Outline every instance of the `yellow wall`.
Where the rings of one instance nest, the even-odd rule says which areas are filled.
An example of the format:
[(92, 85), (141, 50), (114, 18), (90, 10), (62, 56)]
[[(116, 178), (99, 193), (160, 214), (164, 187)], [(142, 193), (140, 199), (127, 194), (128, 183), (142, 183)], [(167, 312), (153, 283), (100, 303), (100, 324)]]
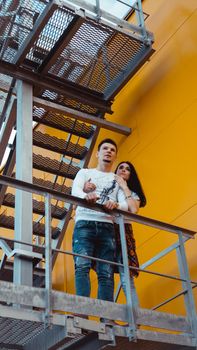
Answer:
[[(135, 165), (147, 196), (147, 206), (141, 210), (140, 214), (197, 231), (197, 207), (196, 203), (197, 193), (197, 164), (196, 160), (197, 100), (196, 86), (197, 70), (197, 38), (196, 25), (197, 21), (196, 0), (143, 0), (143, 10), (151, 15), (146, 22), (147, 29), (154, 33), (155, 39), (154, 47), (156, 51), (151, 58), (122, 90), (116, 98), (113, 106), (114, 114), (106, 119), (131, 127), (133, 131), (130, 136), (126, 137), (103, 131), (100, 132), (99, 139), (106, 137), (113, 137), (119, 144), (118, 160), (129, 160)], [(181, 290), (180, 283), (147, 275), (141, 273), (136, 281), (141, 307), (151, 307)], [(140, 263), (144, 262), (176, 240), (176, 235), (139, 225), (134, 225)], [(156, 271), (179, 276), (176, 260), (176, 255), (173, 253), (149, 268)], [(196, 256), (197, 245), (195, 240), (191, 240), (186, 244), (186, 248), (192, 280), (197, 280)], [(184, 314), (183, 299), (181, 298), (160, 310), (174, 310)], [(73, 280), (70, 274), (66, 273), (67, 291), (72, 293), (73, 287)], [(71, 259), (67, 257), (67, 266), (71, 273), (73, 268)], [(65, 248), (70, 247), (71, 231), (65, 244)], [(91, 165), (95, 164), (93, 155)], [(119, 302), (124, 301), (123, 294)]]

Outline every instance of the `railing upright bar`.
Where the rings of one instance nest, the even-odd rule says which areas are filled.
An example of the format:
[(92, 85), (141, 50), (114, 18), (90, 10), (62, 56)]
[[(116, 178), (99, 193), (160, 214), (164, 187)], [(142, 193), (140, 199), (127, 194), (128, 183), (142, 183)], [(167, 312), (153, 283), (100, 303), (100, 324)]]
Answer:
[(147, 35), (145, 27), (144, 15), (142, 7), (141, 0), (137, 0), (135, 6), (136, 10), (135, 8), (135, 14), (137, 19), (137, 23), (140, 28), (142, 28), (142, 32), (145, 39), (147, 39)]
[(47, 193), (46, 192), (45, 199), (45, 284), (46, 298), (45, 319), (45, 327), (50, 327), (51, 323), (52, 313), (51, 296), (52, 288), (52, 248), (51, 243), (52, 245), (51, 232), (51, 195)]
[(128, 324), (129, 322), (128, 333), (129, 339), (132, 340), (136, 338), (136, 326), (134, 312), (134, 301), (132, 298), (131, 288), (130, 281), (130, 277), (128, 261), (128, 257), (126, 241), (125, 235), (124, 218), (121, 214), (118, 218), (118, 220), (120, 231), (121, 246), (122, 252), (123, 266), (126, 284), (126, 299), (128, 314)]
[(195, 303), (193, 295), (192, 286), (190, 281), (190, 277), (189, 272), (185, 251), (183, 234), (180, 230), (179, 235), (179, 247), (177, 247), (177, 252), (178, 260), (180, 275), (181, 278), (185, 279), (185, 282), (182, 282), (183, 289), (187, 291), (184, 295), (185, 304), (187, 312), (187, 316), (190, 323), (193, 335), (196, 341), (196, 346), (197, 344), (197, 316), (195, 310)]
[(97, 19), (99, 21), (101, 17), (101, 11), (100, 4), (100, 0), (96, 0), (96, 5)]
[(121, 281), (120, 281), (115, 292), (114, 297), (114, 302), (117, 302), (121, 289)]

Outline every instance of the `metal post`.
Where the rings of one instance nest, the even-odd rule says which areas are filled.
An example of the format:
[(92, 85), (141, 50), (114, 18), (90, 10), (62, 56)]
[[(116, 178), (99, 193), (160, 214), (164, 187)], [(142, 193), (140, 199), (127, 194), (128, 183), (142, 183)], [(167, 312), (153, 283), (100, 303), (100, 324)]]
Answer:
[(114, 302), (117, 302), (121, 289), (121, 281), (120, 281), (116, 290), (114, 297)]
[(46, 298), (45, 319), (45, 326), (48, 327), (51, 325), (52, 311), (51, 299), (52, 283), (52, 252), (51, 241), (52, 243), (51, 234), (51, 195), (47, 193), (46, 192), (45, 201), (45, 284)]
[(128, 257), (126, 241), (125, 235), (124, 218), (121, 214), (118, 218), (118, 220), (120, 231), (121, 244), (122, 254), (124, 272), (125, 276), (126, 286), (126, 297), (128, 313), (128, 321), (129, 325), (128, 330), (129, 339), (135, 339), (136, 337), (136, 326), (134, 312), (134, 304), (132, 300), (132, 295), (130, 285), (130, 276), (128, 262)]
[(137, 0), (135, 6), (136, 9), (135, 12), (137, 20), (137, 22), (138, 26), (142, 28), (143, 33), (143, 37), (146, 39), (148, 39), (147, 34), (145, 27), (144, 17), (143, 12), (141, 1), (142, 0)]
[[(17, 81), (17, 128), (16, 151), (16, 179), (26, 181), (32, 184), (32, 86), (21, 81)], [(32, 194), (21, 190), (16, 190), (15, 211), (15, 239), (24, 241), (28, 243), (32, 243)], [(21, 284), (31, 286), (32, 284), (33, 269), (32, 262), (16, 256), (14, 260), (14, 275), (13, 279), (15, 284)], [(19, 244), (15, 244), (15, 248), (19, 248), (28, 251), (32, 251), (32, 247)]]
[(184, 297), (186, 308), (188, 320), (189, 320), (193, 335), (195, 337), (196, 341), (196, 346), (197, 344), (197, 316), (195, 310), (195, 303), (193, 295), (192, 286), (190, 280), (189, 271), (185, 251), (183, 234), (180, 230), (179, 235), (179, 247), (177, 247), (177, 251), (178, 259), (180, 274), (181, 278), (185, 279), (187, 281), (183, 282), (182, 281), (183, 288), (187, 290), (187, 291), (184, 295)]
[(101, 0), (96, 0), (96, 6), (97, 20), (99, 21), (101, 17), (100, 1)]

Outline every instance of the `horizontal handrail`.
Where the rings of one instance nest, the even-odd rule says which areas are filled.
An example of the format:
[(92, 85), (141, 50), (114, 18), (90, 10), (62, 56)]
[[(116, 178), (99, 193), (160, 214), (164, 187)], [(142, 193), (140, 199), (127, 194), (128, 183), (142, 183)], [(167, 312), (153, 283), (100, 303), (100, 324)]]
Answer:
[[(59, 249), (53, 249), (50, 242), (51, 234), (50, 222), (51, 218), (50, 209), (47, 212), (48, 207), (50, 208), (51, 201), (52, 198), (75, 205), (80, 205), (97, 211), (106, 212), (103, 206), (98, 204), (89, 205), (86, 200), (43, 187), (13, 178), (8, 176), (0, 175), (0, 184), (4, 186), (10, 186), (17, 189), (40, 195), (45, 197), (45, 238), (48, 238), (43, 246), (28, 243), (14, 239), (13, 241), (22, 244), (36, 246), (45, 250), (45, 278), (46, 302), (45, 308), (46, 318), (46, 324), (49, 326), (51, 322), (52, 306), (51, 292), (52, 288), (51, 275), (52, 271), (50, 263), (50, 257), (53, 252), (60, 253), (87, 258), (96, 261), (101, 261), (109, 264), (123, 267), (127, 280), (129, 282), (129, 269), (135, 270), (154, 275), (171, 279), (172, 280), (181, 281), (186, 287), (182, 292), (182, 294), (188, 293), (191, 306), (186, 304), (188, 317), (191, 323), (192, 331), (195, 335), (196, 327), (194, 313), (194, 304), (192, 291), (192, 287), (195, 288), (197, 284), (195, 281), (191, 281), (188, 273), (182, 274), (178, 277), (135, 267), (128, 266), (128, 260), (124, 262), (124, 254), (123, 257), (123, 264), (115, 262), (75, 253), (71, 251), (66, 251)], [(120, 227), (121, 242), (123, 253), (125, 253), (124, 222), (124, 218), (146, 225), (159, 228), (165, 230), (178, 234), (180, 242), (170, 248), (172, 249), (176, 249), (178, 244), (183, 249), (184, 242), (188, 239), (193, 237), (196, 232), (183, 228), (158, 221), (120, 210), (116, 209), (110, 212), (117, 217)], [(129, 328), (134, 336), (136, 327), (135, 320), (133, 317), (133, 301), (128, 282), (126, 288), (126, 294), (127, 306), (129, 309)], [(155, 307), (157, 308), (181, 295), (179, 292), (178, 295), (172, 297), (165, 302), (159, 304)], [(166, 249), (155, 257), (156, 260), (166, 254)], [(187, 268), (187, 264), (184, 259), (184, 251), (180, 253), (185, 267)], [(10, 240), (4, 237), (0, 237), (0, 240)], [(183, 234), (187, 235), (184, 239)]]
[[(118, 266), (122, 267), (125, 266), (121, 263), (116, 262), (104, 259), (93, 257), (95, 256), (88, 256), (83, 254), (75, 253), (71, 251), (58, 249), (56, 248), (51, 248), (52, 252), (79, 257), (91, 260), (96, 262), (96, 261), (105, 263), (109, 264), (113, 266)], [(155, 271), (143, 269), (139, 267), (129, 266), (129, 269), (132, 270), (154, 275), (162, 277), (183, 282), (185, 282), (188, 280), (174, 276), (156, 272)], [(24, 245), (33, 247), (38, 248), (44, 251), (46, 247), (45, 245), (36, 244), (32, 243), (28, 243), (24, 241), (0, 236), (0, 240), (9, 241), (10, 241), (14, 243), (18, 243)], [(189, 282), (197, 286), (197, 281), (190, 280)]]
[[(101, 211), (106, 213), (106, 211), (101, 204), (89, 204), (83, 199), (67, 194), (63, 194), (60, 192), (33, 184), (10, 177), (2, 175), (0, 175), (0, 184), (5, 185), (30, 192), (44, 196), (48, 193), (55, 199), (65, 202), (67, 201), (71, 204), (86, 207), (97, 211)], [(112, 212), (115, 217), (121, 215), (125, 218), (138, 223), (157, 228), (162, 230), (167, 231), (178, 234), (181, 232), (192, 237), (196, 234), (196, 231), (191, 230), (170, 224), (164, 222), (128, 212), (118, 209), (114, 209)]]

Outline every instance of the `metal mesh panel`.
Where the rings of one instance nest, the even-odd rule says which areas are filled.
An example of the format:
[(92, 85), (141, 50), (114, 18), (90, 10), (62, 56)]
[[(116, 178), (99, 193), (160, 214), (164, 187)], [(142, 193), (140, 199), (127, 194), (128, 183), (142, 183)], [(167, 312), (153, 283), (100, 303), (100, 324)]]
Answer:
[[(28, 52), (22, 65), (31, 69), (37, 70), (45, 75), (49, 74), (63, 83), (65, 81), (69, 84), (75, 84), (103, 94), (103, 100), (108, 99), (114, 95), (140, 64), (144, 62), (145, 57), (149, 57), (151, 53), (151, 46), (144, 45), (144, 38), (137, 38), (120, 32), (113, 28), (86, 17), (79, 19), (77, 14), (63, 5), (52, 8), (54, 13), (48, 12), (49, 20), (43, 19), (43, 25), (36, 31), (34, 24), (39, 16), (50, 2), (50, 0), (24, 0), (22, 1), (0, 0), (0, 58), (12, 63), (18, 51), (26, 38), (33, 29), (35, 30), (35, 40)], [(84, 102), (77, 102), (74, 97), (69, 98), (52, 91), (36, 89), (36, 94), (44, 98), (81, 111), (94, 115), (99, 115), (99, 108), (92, 107)]]
[(6, 1), (1, 1), (0, 6), (0, 14), (4, 17), (0, 17), (0, 29), (1, 35), (0, 40), (1, 50), (0, 55), (5, 61), (12, 62), (18, 50), (21, 46), (28, 35), (31, 31), (36, 20), (44, 9), (48, 1), (30, 0), (16, 1), (12, 1), (8, 0)]
[(90, 138), (94, 132), (94, 127), (90, 126), (83, 122), (80, 122), (75, 119), (69, 117), (69, 118), (65, 117), (64, 114), (56, 113), (52, 111), (46, 111), (44, 108), (35, 106), (33, 108), (33, 120), (34, 120), (42, 124), (42, 123), (47, 125), (72, 134), (85, 138)]
[(27, 59), (28, 59), (39, 65), (41, 65), (43, 61), (47, 55), (54, 46), (62, 34), (74, 17), (74, 15), (68, 10), (66, 11), (60, 8), (58, 8), (53, 14), (48, 22), (40, 34), (38, 38), (27, 55)]
[(61, 139), (39, 131), (34, 131), (33, 136), (33, 143), (35, 146), (42, 147), (49, 150), (56, 152), (78, 159), (83, 159), (85, 156), (87, 152), (87, 148), (79, 145), (80, 144), (75, 144), (71, 142), (68, 142), (63, 139)]
[[(59, 206), (51, 205), (51, 216), (58, 219), (62, 219), (67, 214), (67, 210), (66, 209)], [(38, 214), (45, 215), (45, 203), (42, 201), (38, 201), (34, 199), (33, 200), (33, 212)], [(6, 193), (6, 194), (3, 201), (3, 205), (10, 207), (15, 208), (15, 196), (11, 193)]]
[(107, 88), (113, 85), (113, 80), (120, 76), (120, 75), (124, 76), (128, 64), (135, 60), (135, 58), (140, 52), (144, 50), (144, 44), (138, 41), (124, 35), (117, 33), (111, 39), (106, 47), (105, 52), (101, 53), (103, 56), (103, 60), (105, 64), (99, 60), (94, 68), (91, 75), (87, 72), (79, 83), (80, 85), (87, 86), (91, 89), (96, 90), (100, 92), (104, 92)]
[[(87, 21), (83, 23), (73, 36), (68, 44), (62, 52), (58, 59), (50, 69), (49, 73), (54, 75), (59, 76), (69, 81), (78, 82), (87, 70), (89, 71), (89, 67), (95, 64), (99, 58), (99, 53), (101, 49), (108, 39), (109, 39), (113, 32), (110, 28), (101, 25), (91, 21)], [(86, 86), (90, 86), (86, 81), (86, 84), (80, 84)]]
[(56, 103), (59, 103), (67, 107), (82, 111), (82, 112), (86, 112), (93, 115), (97, 115), (98, 111), (99, 110), (89, 105), (83, 104), (82, 103), (70, 98), (67, 98), (64, 96), (55, 92), (53, 92), (49, 90), (44, 90), (42, 94), (41, 93), (41, 97), (47, 100), (50, 100)]
[(80, 85), (102, 93), (113, 84), (113, 80), (121, 74), (124, 75), (126, 67), (130, 61), (132, 61), (139, 52), (144, 49), (144, 44), (124, 34), (119, 33), (105, 26), (98, 24), (91, 20), (86, 20), (86, 22), (81, 25), (60, 55), (58, 59), (49, 70), (49, 73)]
[(23, 345), (29, 342), (32, 338), (40, 333), (44, 330), (44, 326), (43, 323), (38, 323), (29, 321), (25, 321), (8, 318), (4, 318), (0, 317), (0, 343), (9, 344)]

